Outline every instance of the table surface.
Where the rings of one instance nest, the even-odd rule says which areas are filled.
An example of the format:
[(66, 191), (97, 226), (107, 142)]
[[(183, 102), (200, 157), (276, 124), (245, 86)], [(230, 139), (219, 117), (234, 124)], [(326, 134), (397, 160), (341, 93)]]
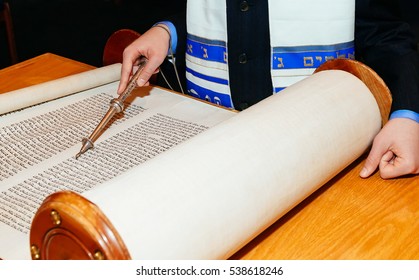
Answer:
[(94, 69), (95, 67), (50, 53), (47, 53), (33, 58), (11, 66), (0, 70), (0, 93), (2, 93), (26, 87), (44, 82), (89, 70)]
[[(389, 180), (381, 179), (378, 172), (368, 179), (361, 179), (358, 174), (361, 169), (366, 156), (364, 155), (267, 229), (233, 256), (232, 259), (359, 259), (419, 259), (419, 176), (410, 176)], [(48, 53), (0, 70), (0, 93), (28, 86), (95, 68), (89, 65)]]

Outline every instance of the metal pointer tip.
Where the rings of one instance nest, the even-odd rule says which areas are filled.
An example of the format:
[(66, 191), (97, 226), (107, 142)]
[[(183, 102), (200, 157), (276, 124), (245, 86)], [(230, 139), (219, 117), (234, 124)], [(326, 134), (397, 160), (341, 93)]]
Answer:
[(88, 138), (83, 138), (82, 143), (82, 147), (80, 151), (76, 154), (75, 158), (77, 159), (84, 153), (89, 149), (93, 148), (94, 146), (92, 141)]

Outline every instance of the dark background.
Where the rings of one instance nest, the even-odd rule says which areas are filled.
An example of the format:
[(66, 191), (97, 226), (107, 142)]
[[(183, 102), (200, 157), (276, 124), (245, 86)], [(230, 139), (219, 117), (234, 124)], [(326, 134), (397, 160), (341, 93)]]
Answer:
[[(118, 29), (127, 28), (133, 29), (141, 33), (145, 31), (157, 21), (165, 19), (169, 16), (183, 10), (187, 0), (65, 0), (8, 0), (11, 8), (19, 60), (22, 61), (44, 53), (49, 52), (90, 64), (96, 66), (101, 66), (103, 50), (106, 41), (111, 34)], [(411, 23), (419, 37), (419, 0), (399, 0), (402, 4), (406, 19)], [(0, 23), (0, 69), (10, 65), (5, 33), (4, 24)]]
[[(117, 1), (109, 0), (9, 0), (13, 23), (19, 62), (44, 53), (49, 52), (96, 66), (101, 66), (103, 50), (106, 41), (111, 34), (118, 29), (127, 28), (133, 29), (140, 33), (145, 31), (157, 21), (165, 19), (169, 16), (183, 10), (186, 0), (123, 0)], [(4, 24), (0, 22), (0, 69), (10, 64)]]

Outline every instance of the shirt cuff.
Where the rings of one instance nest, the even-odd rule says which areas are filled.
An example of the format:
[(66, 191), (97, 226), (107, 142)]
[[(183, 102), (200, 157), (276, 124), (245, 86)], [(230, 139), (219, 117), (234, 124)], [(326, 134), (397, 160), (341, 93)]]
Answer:
[[(168, 27), (170, 34), (171, 49), (174, 55), (176, 53), (177, 41), (178, 41), (176, 28), (172, 22), (168, 21), (160, 21), (162, 22), (158, 22), (152, 26), (154, 26), (160, 24), (162, 24)], [(171, 54), (169, 48), (168, 52), (169, 56)]]
[(419, 113), (413, 112), (415, 111), (407, 110), (398, 110), (396, 111), (395, 111), (391, 114), (389, 119), (400, 118), (407, 118), (416, 121), (418, 124), (419, 122)]

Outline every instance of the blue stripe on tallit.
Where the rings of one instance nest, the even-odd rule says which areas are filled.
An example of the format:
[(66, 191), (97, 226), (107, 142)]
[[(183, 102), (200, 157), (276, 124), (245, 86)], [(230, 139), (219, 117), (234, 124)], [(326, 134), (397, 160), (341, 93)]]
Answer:
[(226, 42), (218, 40), (211, 40), (204, 38), (188, 34), (187, 39), (187, 47), (186, 51), (188, 55), (204, 60), (222, 63), (227, 63), (227, 53)]
[(187, 82), (188, 94), (195, 97), (220, 105), (230, 108), (233, 108), (233, 103), (232, 105), (231, 99), (229, 95), (218, 92), (213, 91), (199, 86), (189, 80), (187, 80)]
[(354, 41), (333, 45), (319, 46), (309, 46), (287, 47), (274, 47), (272, 57), (272, 67), (274, 70), (307, 68), (316, 68), (328, 60), (335, 58), (354, 58), (355, 51), (354, 50)]
[(274, 89), (274, 93), (277, 93), (285, 89), (285, 87), (275, 87)]
[(193, 70), (187, 67), (186, 70), (186, 72), (191, 74), (194, 76), (204, 80), (220, 84), (224, 85), (228, 85), (229, 83), (229, 81), (225, 79), (214, 77), (207, 75), (205, 75), (199, 72)]

